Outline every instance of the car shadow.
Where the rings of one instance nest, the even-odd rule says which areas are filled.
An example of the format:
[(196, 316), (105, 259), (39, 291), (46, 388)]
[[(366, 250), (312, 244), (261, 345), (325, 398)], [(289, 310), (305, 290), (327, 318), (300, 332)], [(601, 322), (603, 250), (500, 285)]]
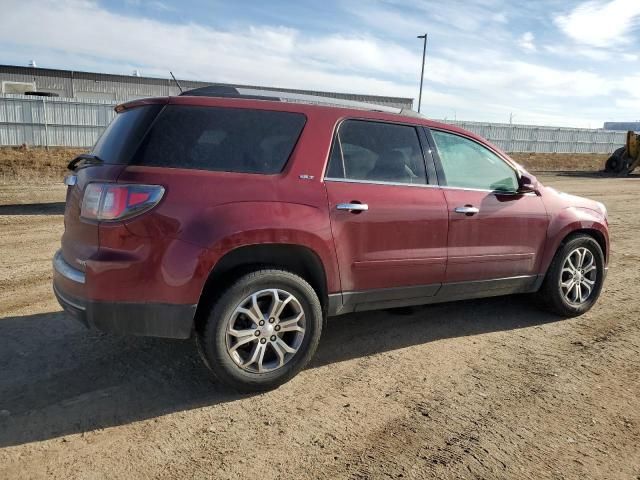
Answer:
[(0, 215), (63, 215), (65, 210), (65, 202), (47, 202), (49, 203), (19, 204), (0, 205)]
[[(249, 396), (236, 393), (212, 381), (196, 352), (192, 342), (135, 337), (121, 337), (88, 331), (60, 312), (0, 319), (0, 448), (123, 424), (169, 413), (240, 400)], [(315, 368), (333, 363), (430, 342), (441, 339), (517, 329), (559, 320), (554, 316), (538, 311), (520, 297), (498, 298), (419, 307), (406, 315), (391, 311), (367, 312), (347, 315), (330, 319), (317, 353), (309, 368)]]

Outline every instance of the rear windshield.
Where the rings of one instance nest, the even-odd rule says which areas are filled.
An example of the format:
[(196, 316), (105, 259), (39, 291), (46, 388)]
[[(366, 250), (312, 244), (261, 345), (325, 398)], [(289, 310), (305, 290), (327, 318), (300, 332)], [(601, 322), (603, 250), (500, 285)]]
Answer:
[(163, 109), (144, 140), (131, 163), (138, 165), (250, 173), (273, 174), (282, 171), (305, 124), (305, 116), (298, 113), (228, 108), (168, 105)]
[(119, 113), (106, 129), (93, 148), (92, 153), (108, 164), (128, 164), (144, 136), (145, 133), (153, 120), (161, 109), (163, 105), (149, 105), (136, 108)]

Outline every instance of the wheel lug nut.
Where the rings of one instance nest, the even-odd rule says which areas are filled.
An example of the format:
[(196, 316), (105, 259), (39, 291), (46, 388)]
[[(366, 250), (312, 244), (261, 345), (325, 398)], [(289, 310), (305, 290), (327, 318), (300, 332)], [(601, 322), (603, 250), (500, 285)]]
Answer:
[(266, 338), (263, 338), (259, 341), (263, 344), (266, 343)]
[(260, 336), (260, 330), (255, 330), (255, 336)]
[(275, 331), (279, 331), (281, 329), (280, 325), (276, 325), (274, 328)]
[(269, 318), (269, 322), (272, 323), (276, 322), (275, 321), (275, 318)]
[(263, 326), (265, 323), (265, 321), (264, 320), (260, 320), (259, 322), (259, 326)]
[(275, 341), (276, 340), (276, 336), (274, 335), (273, 334), (270, 338), (271, 341)]

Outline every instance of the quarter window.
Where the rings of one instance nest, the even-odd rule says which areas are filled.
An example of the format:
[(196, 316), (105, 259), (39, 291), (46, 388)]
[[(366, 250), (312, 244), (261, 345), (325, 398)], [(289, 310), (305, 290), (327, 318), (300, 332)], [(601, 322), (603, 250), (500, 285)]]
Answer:
[(410, 126), (358, 120), (348, 120), (342, 123), (334, 140), (327, 174), (327, 178), (410, 184), (426, 184), (427, 180), (423, 154), (416, 129)]
[(488, 149), (473, 141), (457, 135), (438, 131), (432, 131), (445, 177), (446, 185), (455, 187), (513, 192), (517, 191), (518, 184), (515, 171), (503, 160)]
[(283, 170), (293, 150), (305, 124), (305, 116), (299, 113), (259, 110), (194, 106), (168, 105), (158, 116), (133, 160), (133, 164), (138, 165), (262, 174), (276, 174)]

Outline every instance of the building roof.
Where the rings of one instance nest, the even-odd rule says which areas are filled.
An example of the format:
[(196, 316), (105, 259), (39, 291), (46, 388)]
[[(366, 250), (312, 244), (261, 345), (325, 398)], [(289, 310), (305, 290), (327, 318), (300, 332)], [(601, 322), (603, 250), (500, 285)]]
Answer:
[[(82, 81), (109, 82), (133, 85), (145, 85), (162, 87), (175, 86), (174, 80), (170, 78), (168, 71), (166, 78), (125, 75), (80, 71), (22, 66), (0, 65), (0, 80), (5, 75), (32, 77), (43, 77), (78, 80)], [(269, 87), (253, 85), (228, 84), (222, 83), (180, 79), (178, 80), (183, 89), (193, 89), (212, 85), (229, 87), (278, 91), (308, 95), (312, 95), (351, 100), (410, 108), (414, 98), (387, 96), (371, 95), (329, 91), (318, 91), (277, 87)]]

